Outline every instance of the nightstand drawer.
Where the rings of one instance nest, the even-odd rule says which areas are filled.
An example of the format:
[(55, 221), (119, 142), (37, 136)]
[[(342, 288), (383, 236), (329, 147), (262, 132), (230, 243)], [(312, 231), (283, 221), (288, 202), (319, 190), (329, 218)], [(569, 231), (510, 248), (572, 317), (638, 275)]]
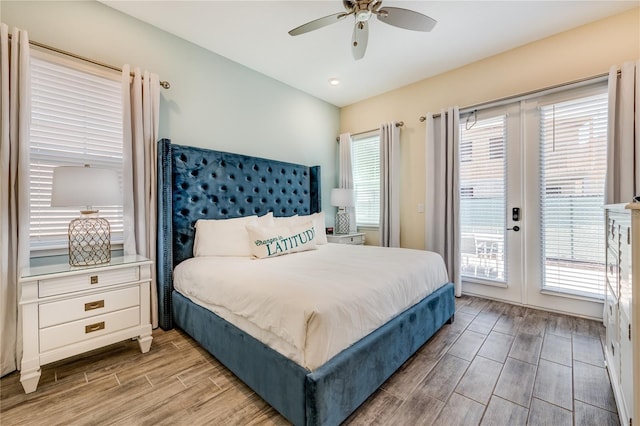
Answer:
[(359, 245), (364, 244), (364, 235), (358, 235), (356, 236), (352, 236), (344, 240), (347, 240), (346, 243), (355, 245)]
[(131, 307), (138, 306), (140, 303), (139, 286), (100, 293), (71, 299), (48, 303), (39, 304), (39, 327), (43, 328), (65, 323), (111, 312)]
[(133, 307), (127, 309), (96, 316), (43, 329), (39, 331), (40, 339), (40, 352), (44, 352), (96, 337), (139, 325), (140, 323), (140, 307)]
[(333, 243), (341, 244), (358, 245), (363, 245), (365, 241), (365, 233), (358, 233), (356, 234), (347, 234), (343, 235), (337, 234), (331, 235), (327, 235), (328, 242)]
[(76, 275), (40, 280), (38, 282), (38, 293), (39, 297), (45, 297), (86, 290), (117, 284), (122, 284), (130, 282), (135, 282), (139, 280), (139, 267), (135, 267), (123, 268), (111, 270), (96, 270)]

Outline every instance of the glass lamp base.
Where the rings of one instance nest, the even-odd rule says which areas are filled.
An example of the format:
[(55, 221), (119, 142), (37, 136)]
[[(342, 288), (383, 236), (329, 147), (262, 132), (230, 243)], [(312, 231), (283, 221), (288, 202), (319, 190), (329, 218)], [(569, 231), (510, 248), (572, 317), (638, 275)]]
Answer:
[(350, 230), (349, 218), (349, 214), (345, 211), (337, 211), (335, 219), (335, 234), (348, 234)]
[(73, 266), (81, 266), (102, 264), (110, 262), (111, 258), (110, 229), (109, 223), (106, 219), (97, 217), (82, 217), (70, 221), (68, 234), (69, 242), (69, 264)]

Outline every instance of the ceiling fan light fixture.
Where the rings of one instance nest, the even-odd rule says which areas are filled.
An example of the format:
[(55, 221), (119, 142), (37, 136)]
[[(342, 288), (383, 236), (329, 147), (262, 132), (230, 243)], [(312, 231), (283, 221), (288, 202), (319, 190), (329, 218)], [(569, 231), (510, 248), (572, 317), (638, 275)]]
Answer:
[(356, 11), (355, 18), (357, 22), (363, 22), (368, 21), (371, 16), (371, 11), (369, 10), (362, 10), (357, 12)]

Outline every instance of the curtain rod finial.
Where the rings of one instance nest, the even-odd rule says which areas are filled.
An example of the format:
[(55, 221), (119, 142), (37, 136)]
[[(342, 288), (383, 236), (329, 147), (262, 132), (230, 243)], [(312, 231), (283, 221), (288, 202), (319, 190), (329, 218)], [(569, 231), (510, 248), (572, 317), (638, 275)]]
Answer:
[(160, 81), (160, 86), (165, 89), (170, 89), (171, 86), (169, 82), (167, 81)]

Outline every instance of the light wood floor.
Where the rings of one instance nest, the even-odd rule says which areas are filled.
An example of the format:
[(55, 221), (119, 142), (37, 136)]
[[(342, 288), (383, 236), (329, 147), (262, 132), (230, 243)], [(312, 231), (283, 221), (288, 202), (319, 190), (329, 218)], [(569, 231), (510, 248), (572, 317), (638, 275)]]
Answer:
[[(458, 298), (455, 323), (445, 326), (407, 362), (344, 423), (351, 425), (415, 425), (422, 424), (449, 425), (618, 425), (618, 419), (608, 375), (604, 367), (602, 347), (604, 329), (600, 323), (471, 297)], [(43, 367), (39, 387), (35, 393), (24, 395), (16, 372), (0, 379), (0, 421), (1, 425), (110, 424), (133, 425), (143, 424), (192, 425), (282, 425), (288, 423), (282, 417), (185, 334), (176, 330), (166, 332), (156, 329), (150, 353), (140, 354), (136, 342), (128, 341)]]

